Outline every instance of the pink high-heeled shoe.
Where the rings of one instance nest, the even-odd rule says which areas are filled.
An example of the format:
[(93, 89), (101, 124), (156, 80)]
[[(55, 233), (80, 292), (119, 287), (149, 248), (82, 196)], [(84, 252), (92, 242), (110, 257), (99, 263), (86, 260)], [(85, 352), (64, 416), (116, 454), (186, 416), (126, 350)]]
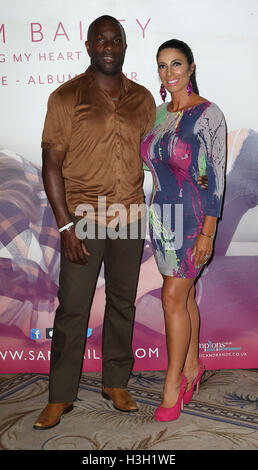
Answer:
[(197, 376), (193, 383), (191, 388), (189, 390), (185, 392), (183, 399), (183, 403), (186, 405), (190, 403), (192, 399), (195, 386), (196, 386), (197, 393), (199, 394), (199, 391), (201, 378), (205, 371), (205, 365), (199, 359), (199, 368)]
[(179, 418), (180, 412), (183, 408), (183, 397), (187, 386), (187, 382), (186, 378), (182, 375), (182, 380), (180, 386), (180, 390), (178, 399), (176, 403), (173, 407), (169, 408), (167, 408), (159, 406), (156, 410), (154, 414), (155, 419), (158, 421), (170, 421), (175, 420)]

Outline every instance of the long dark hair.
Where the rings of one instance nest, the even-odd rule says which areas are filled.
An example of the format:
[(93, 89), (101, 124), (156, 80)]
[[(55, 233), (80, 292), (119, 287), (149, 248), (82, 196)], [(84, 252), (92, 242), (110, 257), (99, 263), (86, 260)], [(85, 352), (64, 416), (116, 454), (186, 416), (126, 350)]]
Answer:
[[(158, 60), (159, 53), (163, 50), (169, 48), (177, 49), (181, 51), (180, 52), (184, 54), (188, 62), (189, 66), (194, 62), (194, 59), (192, 51), (190, 47), (184, 42), (180, 40), (174, 39), (172, 39), (167, 41), (160, 45), (157, 52), (156, 59)], [(192, 83), (194, 93), (195, 93), (199, 95), (199, 91), (196, 80), (196, 68), (195, 68), (190, 78), (190, 79)]]

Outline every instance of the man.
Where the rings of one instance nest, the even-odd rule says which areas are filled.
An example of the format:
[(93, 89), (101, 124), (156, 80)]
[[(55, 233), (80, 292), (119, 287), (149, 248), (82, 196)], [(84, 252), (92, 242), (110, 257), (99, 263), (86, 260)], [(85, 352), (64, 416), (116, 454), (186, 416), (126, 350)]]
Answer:
[[(135, 309), (134, 305), (144, 238), (139, 229), (138, 236), (130, 237), (131, 227), (138, 229), (143, 217), (142, 212), (130, 212), (130, 206), (144, 204), (142, 163), (139, 151), (140, 143), (143, 137), (153, 126), (155, 119), (155, 102), (150, 92), (143, 87), (127, 79), (122, 70), (126, 48), (125, 31), (114, 17), (104, 16), (95, 20), (89, 27), (86, 45), (91, 64), (86, 72), (64, 84), (50, 95), (42, 140), (43, 156), (42, 172), (45, 189), (56, 219), (61, 235), (61, 259), (59, 293), (59, 306), (56, 311), (52, 343), (49, 382), (49, 402), (34, 424), (34, 429), (48, 429), (58, 424), (62, 415), (72, 410), (77, 393), (85, 345), (85, 339), (91, 304), (101, 263), (104, 259), (106, 291), (106, 303), (103, 327), (102, 357), (103, 397), (112, 400), (115, 407), (122, 411), (137, 411), (137, 404), (126, 388), (134, 361), (131, 344)], [(93, 208), (92, 227), (100, 236), (88, 237), (86, 241), (77, 236), (76, 224), (89, 206)], [(110, 208), (119, 208), (120, 204), (125, 209), (119, 221), (113, 217)], [(123, 236), (117, 237), (117, 227), (123, 226)], [(107, 214), (99, 202), (99, 196), (106, 203)], [(87, 211), (89, 221), (92, 215)]]

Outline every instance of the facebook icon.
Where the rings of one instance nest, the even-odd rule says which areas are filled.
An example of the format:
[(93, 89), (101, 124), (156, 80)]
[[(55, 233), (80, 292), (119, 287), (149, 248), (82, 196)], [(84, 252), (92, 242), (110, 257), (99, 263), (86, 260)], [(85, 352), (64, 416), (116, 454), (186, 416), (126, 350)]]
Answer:
[(41, 338), (41, 329), (31, 329), (30, 331), (30, 335), (31, 339), (36, 340), (42, 339)]

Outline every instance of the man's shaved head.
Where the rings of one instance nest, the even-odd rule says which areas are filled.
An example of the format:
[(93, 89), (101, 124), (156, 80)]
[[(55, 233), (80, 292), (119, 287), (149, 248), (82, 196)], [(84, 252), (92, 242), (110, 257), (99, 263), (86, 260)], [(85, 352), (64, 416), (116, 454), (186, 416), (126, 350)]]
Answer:
[(117, 24), (119, 26), (124, 43), (125, 45), (126, 43), (126, 37), (124, 29), (120, 23), (117, 19), (111, 16), (107, 15), (102, 15), (104, 16), (99, 17), (93, 21), (90, 25), (88, 29), (87, 38), (87, 40), (90, 44), (93, 35), (95, 26), (100, 23), (106, 21), (113, 22)]

